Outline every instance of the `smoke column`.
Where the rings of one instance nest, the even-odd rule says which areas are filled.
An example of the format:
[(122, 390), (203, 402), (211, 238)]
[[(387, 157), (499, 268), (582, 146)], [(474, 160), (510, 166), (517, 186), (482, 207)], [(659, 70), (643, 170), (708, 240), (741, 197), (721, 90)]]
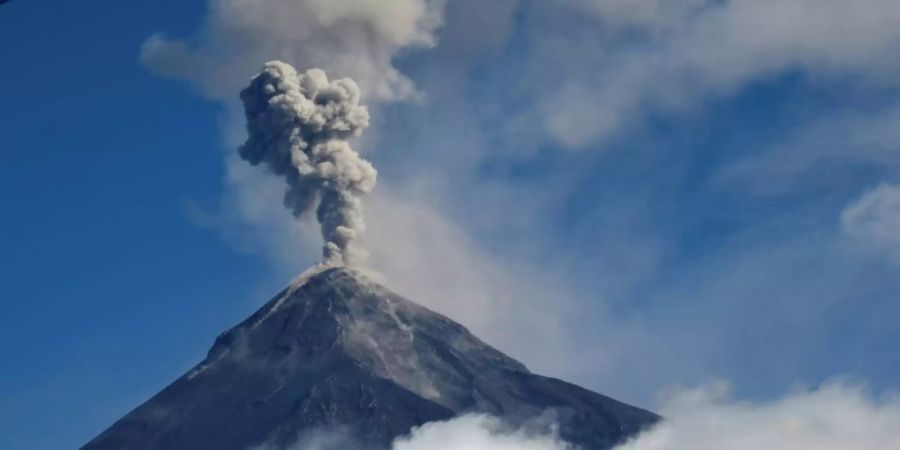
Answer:
[(266, 64), (263, 69), (240, 94), (246, 112), (248, 139), (238, 150), (240, 157), (254, 165), (264, 164), (273, 173), (284, 178), (288, 184), (283, 203), (298, 217), (315, 208), (324, 242), (323, 253), (324, 263), (332, 265), (354, 265), (364, 260), (369, 253), (355, 245), (354, 241), (365, 228), (360, 196), (371, 191), (375, 185), (377, 173), (372, 165), (351, 148), (348, 139), (359, 136), (369, 123), (368, 109), (359, 104), (360, 91), (356, 83), (348, 78), (330, 81), (323, 70), (312, 69), (300, 74), (290, 64), (274, 61)]

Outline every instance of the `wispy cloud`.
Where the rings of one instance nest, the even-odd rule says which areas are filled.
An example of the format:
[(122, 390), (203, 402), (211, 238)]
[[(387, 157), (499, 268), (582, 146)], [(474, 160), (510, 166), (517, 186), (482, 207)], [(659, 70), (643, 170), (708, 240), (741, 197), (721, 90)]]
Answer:
[[(692, 112), (709, 100), (725, 99), (750, 83), (762, 81), (796, 70), (822, 81), (851, 78), (874, 85), (896, 85), (900, 64), (882, 56), (900, 50), (900, 6), (889, 0), (867, 0), (851, 2), (844, 0), (742, 0), (720, 1), (698, 0), (661, 1), (571, 0), (566, 4), (595, 14), (599, 27), (594, 31), (576, 28), (561, 32), (557, 28), (561, 16), (548, 11), (546, 22), (536, 18), (539, 29), (555, 31), (559, 36), (538, 41), (529, 66), (535, 78), (557, 78), (556, 82), (546, 84), (536, 97), (537, 113), (533, 120), (542, 121), (547, 132), (566, 147), (581, 148), (607, 140), (617, 133), (639, 127), (647, 112), (666, 114)], [(540, 68), (553, 67), (552, 72)]]
[(864, 194), (846, 207), (841, 216), (841, 223), (844, 233), (867, 250), (876, 254), (885, 256), (900, 264), (900, 186), (892, 184), (882, 184)]

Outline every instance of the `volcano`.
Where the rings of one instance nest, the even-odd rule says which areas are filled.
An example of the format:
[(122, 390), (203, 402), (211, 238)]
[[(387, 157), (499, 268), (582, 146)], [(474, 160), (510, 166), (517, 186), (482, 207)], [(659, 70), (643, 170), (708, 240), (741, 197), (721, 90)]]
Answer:
[(425, 423), (446, 420), (465, 413), (484, 413), (493, 415), (514, 426), (549, 418), (561, 438), (583, 449), (608, 449), (659, 420), (657, 415), (562, 381), (534, 374), (522, 364), (481, 341), (460, 324), (405, 299), (351, 269), (329, 267), (299, 278), (246, 320), (220, 335), (202, 362), (81, 448), (85, 450), (219, 450), (286, 449), (307, 433), (339, 429), (364, 449), (388, 449), (394, 439)]

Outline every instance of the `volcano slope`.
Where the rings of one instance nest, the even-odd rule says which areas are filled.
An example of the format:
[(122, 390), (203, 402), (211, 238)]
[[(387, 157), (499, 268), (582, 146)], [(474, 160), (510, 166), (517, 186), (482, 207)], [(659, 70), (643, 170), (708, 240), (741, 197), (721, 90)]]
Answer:
[(308, 433), (341, 432), (364, 449), (388, 449), (395, 438), (409, 433), (412, 427), (469, 413), (487, 413), (498, 417), (511, 426), (551, 424), (561, 438), (583, 449), (608, 449), (660, 419), (657, 415), (562, 381), (533, 374), (523, 364), (486, 345), (458, 323), (401, 297), (350, 269), (330, 268), (312, 274), (292, 284), (245, 321), (220, 335), (202, 362), (84, 446), (84, 450), (214, 450), (285, 449)]

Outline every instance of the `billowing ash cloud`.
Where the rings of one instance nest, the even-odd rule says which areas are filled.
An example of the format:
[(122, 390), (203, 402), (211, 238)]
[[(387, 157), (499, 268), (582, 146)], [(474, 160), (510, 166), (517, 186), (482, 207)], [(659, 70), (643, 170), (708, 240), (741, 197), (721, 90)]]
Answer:
[(315, 207), (324, 242), (323, 255), (325, 264), (354, 265), (365, 259), (368, 252), (356, 246), (354, 241), (365, 228), (360, 196), (371, 191), (376, 183), (376, 170), (351, 147), (348, 140), (359, 135), (370, 124), (367, 108), (359, 104), (360, 90), (352, 79), (329, 80), (323, 70), (312, 69), (300, 74), (290, 64), (274, 61), (266, 64), (264, 68), (241, 93), (247, 120), (248, 139), (239, 149), (240, 157), (254, 165), (263, 164), (275, 174), (284, 178), (288, 184), (283, 203), (298, 217)]

